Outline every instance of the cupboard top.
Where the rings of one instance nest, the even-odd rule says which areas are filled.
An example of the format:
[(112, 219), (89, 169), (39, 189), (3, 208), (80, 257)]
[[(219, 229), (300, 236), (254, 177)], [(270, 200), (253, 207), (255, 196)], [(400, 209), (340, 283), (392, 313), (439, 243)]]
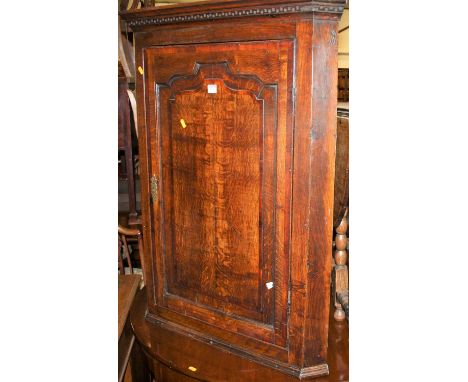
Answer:
[(300, 1), (296, 0), (254, 0), (250, 1), (240, 0), (208, 0), (191, 3), (139, 9), (120, 12), (122, 19), (126, 20), (130, 27), (140, 27), (152, 25), (164, 25), (188, 22), (207, 21), (213, 20), (257, 16), (275, 16), (287, 14), (302, 13), (326, 13), (340, 16), (342, 13), (347, 0)]

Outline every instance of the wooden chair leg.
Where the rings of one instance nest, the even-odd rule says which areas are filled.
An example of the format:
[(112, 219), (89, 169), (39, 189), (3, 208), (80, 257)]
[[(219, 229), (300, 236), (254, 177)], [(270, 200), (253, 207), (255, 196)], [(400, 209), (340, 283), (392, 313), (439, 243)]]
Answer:
[[(347, 217), (348, 211), (347, 209), (339, 226), (336, 229), (334, 259), (335, 263), (334, 276), (334, 287), (335, 309), (334, 316), (335, 320), (340, 321), (345, 320), (348, 313), (348, 270), (346, 265), (348, 256), (347, 249), (348, 238), (346, 234), (348, 227), (348, 219)], [(345, 310), (340, 302), (343, 302)]]
[(131, 258), (130, 256), (128, 243), (125, 236), (122, 236), (122, 240), (124, 252), (125, 258), (126, 256), (128, 266), (130, 271), (130, 274), (134, 274), (133, 269)]
[(118, 238), (118, 263), (121, 276), (125, 274), (125, 271), (122, 257), (121, 252), (122, 244), (120, 238)]

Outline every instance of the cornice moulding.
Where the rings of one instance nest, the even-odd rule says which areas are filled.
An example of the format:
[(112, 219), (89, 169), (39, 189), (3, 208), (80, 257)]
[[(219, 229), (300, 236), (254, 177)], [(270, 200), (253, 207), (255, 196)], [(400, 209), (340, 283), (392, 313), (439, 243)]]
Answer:
[(223, 19), (257, 16), (273, 16), (300, 13), (325, 13), (341, 15), (346, 2), (344, 0), (334, 1), (311, 1), (293, 2), (285, 0), (281, 1), (274, 0), (252, 1), (214, 1), (186, 4), (180, 4), (172, 6), (148, 8), (137, 10), (120, 12), (122, 19), (126, 20), (130, 27), (136, 27), (152, 25), (164, 25), (178, 23), (204, 21)]

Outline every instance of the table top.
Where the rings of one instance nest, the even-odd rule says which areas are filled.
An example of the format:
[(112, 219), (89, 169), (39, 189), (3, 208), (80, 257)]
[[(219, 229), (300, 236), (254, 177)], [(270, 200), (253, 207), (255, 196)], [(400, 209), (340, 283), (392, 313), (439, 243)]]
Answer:
[(120, 338), (131, 307), (133, 301), (136, 294), (138, 290), (140, 281), (142, 275), (132, 274), (130, 275), (119, 275), (118, 278), (118, 338)]

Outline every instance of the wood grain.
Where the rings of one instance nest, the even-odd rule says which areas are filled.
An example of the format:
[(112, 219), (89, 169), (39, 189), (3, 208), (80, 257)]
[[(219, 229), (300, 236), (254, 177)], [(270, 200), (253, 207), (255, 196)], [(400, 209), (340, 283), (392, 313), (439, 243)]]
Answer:
[[(223, 80), (211, 79), (208, 84), (217, 86), (217, 94), (208, 94), (205, 83), (199, 89), (179, 93), (171, 103), (171, 135), (163, 138), (163, 145), (170, 145), (170, 152), (162, 155), (169, 160), (162, 165), (167, 171), (169, 180), (166, 195), (172, 195), (172, 210), (168, 211), (167, 226), (171, 226), (174, 247), (168, 268), (168, 293), (176, 293), (191, 300), (229, 311), (238, 306), (261, 314), (261, 286), (258, 277), (260, 262), (261, 226), (260, 217), (262, 144), (262, 126), (263, 103), (247, 90), (231, 90), (225, 85)], [(186, 118), (187, 128), (181, 128), (180, 120)], [(261, 315), (247, 315), (257, 320), (262, 320)], [(199, 105), (205, 105), (200, 114)], [(202, 265), (193, 269), (193, 263)], [(238, 310), (237, 314), (245, 314)]]
[(313, 21), (312, 68), (312, 126), (309, 137), (310, 149), (307, 159), (310, 164), (310, 170), (308, 176), (310, 191), (309, 228), (308, 237), (310, 245), (307, 257), (307, 305), (305, 319), (304, 352), (306, 367), (325, 361), (327, 357), (327, 342), (329, 309), (329, 289), (331, 274), (333, 227), (333, 214), (336, 136), (337, 80), (337, 41), (336, 37), (338, 22), (327, 18), (318, 17)]

